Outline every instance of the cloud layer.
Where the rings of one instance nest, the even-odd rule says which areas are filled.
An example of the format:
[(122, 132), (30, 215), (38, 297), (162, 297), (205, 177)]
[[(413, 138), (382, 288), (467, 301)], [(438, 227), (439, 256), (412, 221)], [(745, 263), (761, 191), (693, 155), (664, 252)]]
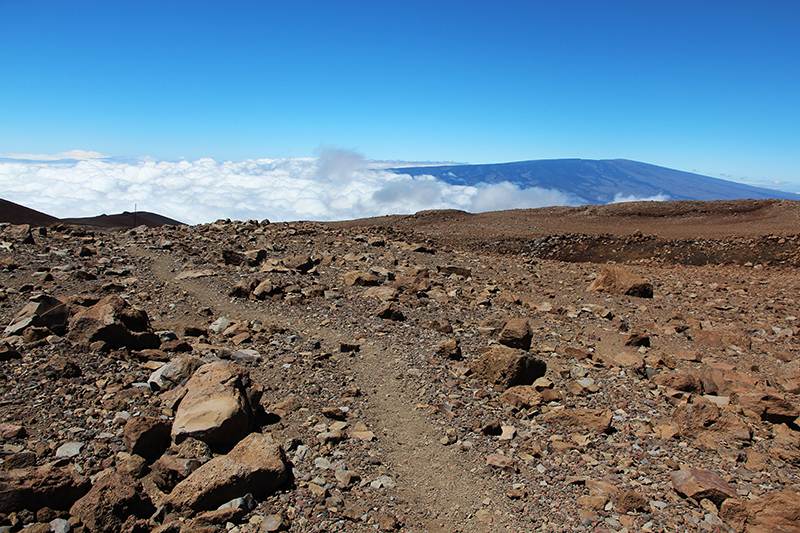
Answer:
[(188, 223), (210, 222), (221, 218), (281, 221), (302, 220), (343, 220), (390, 214), (412, 213), (430, 209), (460, 209), (472, 212), (517, 208), (529, 208), (553, 205), (573, 205), (575, 201), (559, 191), (535, 188), (521, 189), (507, 182), (483, 187), (449, 185), (430, 176), (413, 177), (376, 168), (353, 152), (327, 149), (316, 158), (270, 160), (266, 159), (218, 162), (211, 159), (184, 161), (123, 160), (90, 158), (68, 161), (47, 159), (0, 162), (0, 197), (58, 217), (78, 217), (137, 210), (155, 212)]

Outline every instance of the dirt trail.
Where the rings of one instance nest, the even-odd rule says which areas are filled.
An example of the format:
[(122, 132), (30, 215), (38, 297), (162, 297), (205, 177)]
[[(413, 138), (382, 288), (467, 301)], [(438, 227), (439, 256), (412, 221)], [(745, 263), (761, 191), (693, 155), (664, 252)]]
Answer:
[[(348, 372), (358, 375), (356, 385), (370, 396), (363, 409), (365, 418), (370, 421), (378, 437), (377, 442), (382, 457), (394, 475), (399, 495), (410, 504), (410, 515), (403, 517), (408, 528), (420, 527), (423, 531), (436, 532), (468, 531), (481, 532), (497, 530), (498, 512), (493, 520), (479, 521), (472, 515), (489, 501), (500, 509), (502, 495), (494, 494), (493, 488), (483, 487), (473, 463), (467, 460), (457, 446), (445, 446), (439, 441), (445, 433), (446, 428), (427, 419), (425, 408), (419, 405), (413, 384), (403, 372), (411, 359), (408, 354), (396, 351), (385, 342), (372, 340), (362, 345), (359, 355), (348, 359)], [(202, 280), (175, 280), (175, 269), (169, 257), (134, 247), (132, 255), (151, 259), (150, 271), (161, 282), (187, 292), (200, 304), (214, 309), (216, 315), (245, 320), (261, 319), (265, 315), (256, 302), (230, 299), (212, 288)], [(321, 326), (306, 318), (273, 315), (269, 321), (334, 345), (350, 340), (348, 334), (329, 327)], [(512, 511), (505, 509), (499, 514), (506, 517), (514, 516)]]

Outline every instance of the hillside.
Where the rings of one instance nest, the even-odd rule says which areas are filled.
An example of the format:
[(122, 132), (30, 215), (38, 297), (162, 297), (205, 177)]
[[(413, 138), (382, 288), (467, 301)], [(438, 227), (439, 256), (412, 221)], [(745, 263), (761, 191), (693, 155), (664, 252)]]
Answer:
[(40, 212), (20, 205), (6, 200), (0, 199), (0, 223), (24, 224), (28, 224), (32, 226), (46, 226), (58, 222), (58, 218)]
[(392, 171), (413, 176), (431, 175), (450, 184), (475, 186), (482, 183), (491, 184), (507, 181), (524, 188), (535, 187), (558, 190), (572, 197), (576, 204), (604, 204), (612, 202), (618, 197), (648, 198), (662, 196), (669, 200), (685, 200), (780, 199), (800, 200), (800, 195), (766, 189), (624, 159), (607, 160), (560, 159), (556, 160), (537, 160), (496, 164), (398, 168)]
[(56, 223), (90, 226), (100, 228), (129, 228), (144, 225), (148, 227), (158, 227), (164, 225), (183, 225), (183, 223), (155, 213), (147, 212), (139, 212), (135, 213), (125, 212), (118, 214), (108, 215), (104, 214), (93, 217), (67, 218), (60, 219), (0, 198), (0, 222), (15, 224), (28, 224), (34, 227), (49, 226)]

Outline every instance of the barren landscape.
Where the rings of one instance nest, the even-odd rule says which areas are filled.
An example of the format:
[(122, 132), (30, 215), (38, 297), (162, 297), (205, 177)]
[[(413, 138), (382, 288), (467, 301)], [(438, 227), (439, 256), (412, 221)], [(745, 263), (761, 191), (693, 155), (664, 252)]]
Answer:
[(109, 229), (58, 223), (44, 228), (0, 223), (0, 434), (0, 531), (232, 531), (349, 531), (466, 532), (513, 531), (800, 532), (800, 324), (798, 318), (800, 203), (784, 199), (714, 202), (652, 202), (470, 214), (458, 211), (435, 211), (336, 223), (221, 220), (211, 224)]

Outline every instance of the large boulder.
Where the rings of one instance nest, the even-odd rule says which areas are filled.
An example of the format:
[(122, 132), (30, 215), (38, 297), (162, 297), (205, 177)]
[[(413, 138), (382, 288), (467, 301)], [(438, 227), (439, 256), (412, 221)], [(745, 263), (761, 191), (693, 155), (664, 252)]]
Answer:
[(78, 518), (90, 532), (110, 533), (133, 529), (132, 524), (138, 520), (150, 517), (155, 510), (149, 499), (143, 495), (140, 483), (130, 477), (121, 475), (111, 468), (99, 474), (90, 491), (75, 503), (69, 511), (72, 516)]
[(698, 378), (693, 374), (678, 372), (655, 374), (650, 380), (657, 385), (681, 391), (697, 393), (703, 390), (702, 384)]
[(681, 434), (685, 436), (697, 437), (706, 432), (713, 432), (715, 439), (750, 441), (752, 431), (746, 421), (730, 406), (719, 407), (710, 401), (700, 397), (692, 403), (678, 406), (673, 413), (672, 420), (679, 429)]
[(469, 363), (469, 368), (474, 376), (491, 383), (500, 388), (504, 389), (518, 385), (530, 385), (537, 379), (545, 375), (547, 367), (545, 363), (529, 354), (504, 346), (492, 346), (489, 350), (476, 360)]
[(250, 431), (253, 419), (253, 413), (247, 389), (250, 383), (249, 376), (246, 370), (234, 364), (222, 361), (217, 361), (201, 366), (186, 384), (186, 394), (179, 404), (172, 428), (172, 437), (177, 444), (189, 436), (205, 442), (214, 448), (222, 448), (234, 445)]
[(73, 503), (87, 493), (91, 487), (89, 479), (78, 474), (73, 466), (58, 468), (49, 464), (37, 468), (12, 470), (8, 472), (0, 472), (0, 513), (10, 513), (20, 511), (24, 509), (34, 512), (44, 507), (60, 510), (68, 510)]
[(267, 434), (252, 433), (243, 439), (226, 455), (217, 456), (200, 467), (175, 487), (164, 502), (179, 511), (199, 511), (219, 508), (221, 504), (250, 493), (257, 499), (263, 498), (273, 492), (287, 479), (288, 469), (284, 450)]
[(7, 361), (14, 359), (22, 359), (22, 354), (6, 341), (0, 341), (0, 362)]
[(3, 240), (8, 240), (13, 243), (22, 244), (35, 244), (30, 225), (28, 224), (15, 225), (5, 225), (1, 230)]
[(352, 270), (344, 274), (343, 280), (345, 285), (350, 286), (375, 286), (379, 285), (379, 280), (377, 276), (369, 272), (365, 272), (356, 270)]
[(69, 338), (74, 341), (94, 343), (101, 342), (109, 348), (114, 349), (125, 347), (136, 350), (152, 348), (160, 347), (160, 338), (152, 332), (147, 314), (144, 310), (136, 308), (118, 295), (111, 295), (104, 298), (92, 306), (81, 310), (71, 318), (69, 328)]
[(638, 275), (615, 265), (604, 265), (602, 272), (591, 284), (588, 289), (589, 291), (614, 294), (620, 294), (638, 297), (649, 298), (653, 298), (653, 286)]
[(800, 533), (800, 494), (794, 489), (781, 492), (774, 492), (752, 500), (746, 500), (730, 498), (725, 500), (722, 505), (720, 515), (736, 532), (761, 533)]
[(737, 397), (738, 402), (744, 409), (752, 411), (763, 420), (777, 424), (784, 423), (793, 423), (800, 415), (800, 411), (797, 406), (783, 396), (778, 394), (771, 394), (764, 392), (753, 392), (755, 393), (742, 394)]
[(396, 277), (394, 285), (397, 289), (404, 292), (413, 294), (430, 290), (432, 285), (429, 278), (430, 272), (426, 269), (422, 267), (412, 267)]

